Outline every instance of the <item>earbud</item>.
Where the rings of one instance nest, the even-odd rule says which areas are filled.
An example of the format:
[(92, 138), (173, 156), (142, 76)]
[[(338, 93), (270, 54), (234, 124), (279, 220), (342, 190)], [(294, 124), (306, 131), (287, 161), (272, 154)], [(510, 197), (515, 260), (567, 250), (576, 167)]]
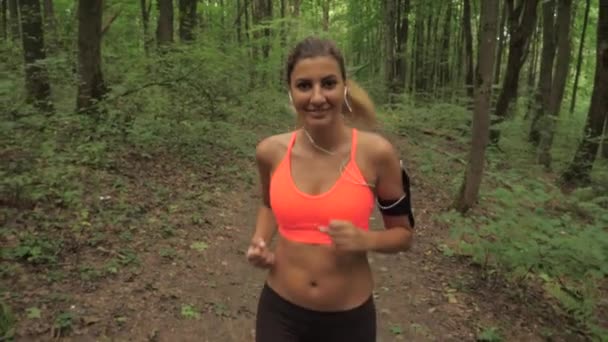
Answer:
[(290, 92), (288, 90), (288, 96), (291, 103), (293, 103), (293, 99)]

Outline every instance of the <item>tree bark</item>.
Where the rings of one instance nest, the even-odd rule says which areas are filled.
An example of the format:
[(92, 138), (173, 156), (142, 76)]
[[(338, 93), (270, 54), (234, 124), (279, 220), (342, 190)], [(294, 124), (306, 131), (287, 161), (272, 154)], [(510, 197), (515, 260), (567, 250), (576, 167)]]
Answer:
[(327, 32), (328, 31), (329, 31), (329, 20), (330, 1), (332, 0), (322, 0), (322, 5), (323, 19), (322, 23), (323, 31)]
[(557, 119), (559, 115), (565, 89), (570, 63), (571, 44), (570, 33), (572, 10), (572, 0), (559, 0), (555, 32), (557, 36), (557, 51), (548, 109), (548, 117), (541, 130), (541, 140), (539, 145), (538, 158), (538, 162), (548, 169), (551, 167), (551, 156), (550, 152), (553, 141)]
[(551, 94), (551, 89), (553, 81), (553, 67), (556, 50), (555, 13), (555, 4), (556, 0), (550, 0), (543, 3), (542, 8), (543, 16), (542, 20), (543, 34), (542, 33), (543, 45), (541, 56), (540, 74), (536, 99), (536, 108), (534, 116), (531, 123), (531, 127), (529, 135), (529, 141), (536, 145), (540, 144), (540, 123), (545, 114), (549, 110)]
[(172, 43), (174, 34), (173, 29), (174, 13), (172, 0), (157, 0), (158, 2), (159, 15), (157, 25), (156, 37), (158, 46), (160, 47), (168, 45)]
[(7, 0), (0, 0), (0, 32), (2, 39), (7, 40), (8, 40), (8, 9)]
[(590, 181), (590, 176), (600, 143), (599, 138), (602, 133), (604, 124), (608, 118), (608, 78), (608, 0), (599, 0), (599, 11), (597, 31), (596, 62), (593, 91), (590, 105), (582, 139), (571, 163), (562, 176), (566, 184), (588, 184)]
[(154, 0), (144, 0), (140, 0), (140, 7), (142, 18), (143, 39), (144, 47), (144, 51), (148, 54), (150, 46), (150, 41), (148, 37), (149, 35), (149, 20), (151, 11), (152, 1)]
[(453, 5), (451, 1), (449, 3), (448, 1), (442, 36), (443, 35), (441, 47), (441, 57), (439, 70), (440, 70), (439, 82), (442, 87), (447, 87), (450, 81), (450, 43), (452, 24), (453, 9)]
[(471, 22), (471, 9), (470, 0), (464, 0), (463, 13), (464, 41), (465, 39), (465, 63), (466, 67), (465, 76), (465, 84), (468, 96), (473, 99), (474, 95), (473, 74), (474, 70), (473, 61), (473, 48)]
[(590, 6), (590, 0), (586, 0), (586, 5), (583, 25), (577, 60), (577, 64), (574, 83), (570, 109), (571, 115), (574, 111), (576, 100), (578, 85), (582, 62), (582, 55), (584, 44), (586, 32), (588, 21)]
[[(493, 123), (498, 123), (506, 119), (511, 102), (517, 97), (520, 71), (525, 61), (530, 39), (534, 30), (536, 22), (538, 0), (520, 0), (517, 7), (514, 6), (514, 0), (506, 0), (508, 4), (509, 16), (509, 28), (510, 34), (509, 47), (509, 51), (507, 59), (507, 66), (503, 83), (496, 105), (495, 115), (498, 117)], [(499, 129), (491, 128), (490, 141), (495, 144), (499, 142), (500, 134)]]
[(79, 79), (76, 106), (77, 111), (82, 112), (90, 112), (94, 104), (101, 100), (106, 91), (101, 68), (101, 57), (102, 19), (103, 13), (102, 0), (80, 0), (78, 6), (78, 73)]
[(25, 66), (25, 79), (28, 102), (33, 103), (38, 109), (47, 113), (51, 113), (53, 109), (51, 98), (51, 89), (46, 68), (42, 62), (46, 57), (44, 43), (44, 34), (40, 4), (39, 0), (20, 0), (20, 4), (22, 40)]
[(472, 207), (477, 200), (483, 174), (485, 159), (485, 150), (488, 143), (490, 119), (489, 111), (490, 106), (495, 58), (498, 14), (498, 0), (481, 0), (479, 48), (476, 74), (475, 99), (472, 128), (471, 150), (469, 156), (469, 160), (462, 185), (454, 206), (459, 211), (463, 213)]
[(197, 15), (197, 0), (179, 0), (179, 18), (180, 22), (179, 31), (179, 35), (182, 42), (189, 42), (194, 41), (195, 37), (194, 32), (194, 28), (196, 27)]
[(18, 0), (3, 0), (8, 2), (8, 6), (10, 21), (11, 35), (12, 41), (16, 41), (20, 40), (21, 35), (20, 26), (20, 18), (19, 11)]
[(501, 16), (500, 23), (498, 27), (498, 48), (497, 52), (495, 68), (494, 83), (497, 84), (500, 82), (500, 77), (502, 65), (502, 59), (504, 48), (506, 36), (504, 31), (505, 31), (506, 18), (508, 17), (508, 8), (507, 3), (505, 0), (502, 10)]
[(396, 51), (395, 70), (397, 82), (397, 91), (402, 92), (406, 85), (406, 76), (407, 61), (405, 56), (407, 43), (409, 24), (410, 0), (399, 0), (399, 8), (398, 12), (400, 17), (397, 23), (398, 27), (397, 32), (397, 42)]
[(44, 15), (45, 25), (49, 31), (54, 31), (56, 26), (55, 19), (53, 0), (43, 0)]
[(388, 101), (391, 102), (391, 94), (395, 92), (395, 62), (396, 58), (395, 54), (396, 22), (396, 16), (397, 12), (396, 7), (395, 0), (384, 0), (384, 22), (385, 26), (384, 31), (384, 43), (385, 55), (384, 59), (385, 63), (384, 68), (385, 74), (384, 76), (386, 91), (388, 95)]

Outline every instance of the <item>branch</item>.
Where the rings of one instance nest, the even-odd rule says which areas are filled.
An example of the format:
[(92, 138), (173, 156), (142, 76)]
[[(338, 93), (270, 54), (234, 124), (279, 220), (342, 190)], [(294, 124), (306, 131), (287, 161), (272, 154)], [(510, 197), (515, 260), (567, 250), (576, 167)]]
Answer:
[(116, 99), (118, 98), (127, 96), (145, 89), (154, 86), (168, 86), (183, 80), (186, 79), (186, 76), (180, 76), (179, 78), (154, 82), (147, 83), (137, 88), (127, 90), (124, 92), (113, 97), (112, 98), (112, 99)]
[(108, 31), (111, 25), (117, 18), (121, 12), (122, 10), (122, 8), (121, 8), (113, 15), (103, 27), (101, 33), (102, 37)]

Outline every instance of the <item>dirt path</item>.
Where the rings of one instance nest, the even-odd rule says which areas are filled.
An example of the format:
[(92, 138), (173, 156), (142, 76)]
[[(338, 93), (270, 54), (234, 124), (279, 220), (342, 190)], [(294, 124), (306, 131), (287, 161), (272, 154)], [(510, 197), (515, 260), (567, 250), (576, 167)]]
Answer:
[[(126, 242), (115, 237), (125, 232), (125, 227), (116, 226), (107, 230), (107, 241), (99, 246), (81, 249), (67, 279), (46, 284), (25, 272), (12, 283), (13, 293), (22, 292), (10, 302), (18, 311), (34, 305), (42, 310), (42, 320), (24, 319), (18, 323), (18, 341), (51, 340), (53, 334), (51, 313), (71, 312), (73, 317), (66, 340), (85, 341), (251, 341), (257, 298), (264, 280), (264, 273), (247, 265), (244, 256), (244, 249), (250, 238), (259, 200), (255, 188), (230, 185), (231, 191), (218, 190), (204, 212), (197, 214), (198, 206), (191, 207), (193, 193), (201, 193), (202, 178), (187, 170), (176, 174), (170, 165), (161, 166), (149, 164), (148, 174), (141, 175), (142, 166), (132, 170), (131, 189), (147, 189), (137, 195), (141, 203), (149, 202), (156, 191), (149, 180), (161, 178), (172, 204), (165, 203), (170, 230), (156, 223), (159, 209), (146, 208), (150, 212), (137, 219), (129, 245), (136, 253), (139, 263), (137, 267), (124, 266), (117, 274), (98, 277), (93, 281), (83, 280), (81, 265), (105, 264), (118, 253), (124, 261), (125, 253), (119, 251), (118, 245)], [(555, 340), (579, 340), (575, 335), (567, 336), (554, 325), (543, 321), (544, 309), (531, 300), (526, 307), (520, 300), (511, 298), (502, 286), (491, 287), (481, 281), (475, 269), (462, 260), (444, 256), (438, 247), (448, 235), (447, 228), (432, 223), (430, 219), (450, 202), (438, 184), (428, 184), (414, 164), (411, 171), (415, 185), (413, 193), (417, 211), (416, 244), (410, 252), (393, 255), (370, 254), (376, 281), (376, 300), (378, 311), (379, 342), (398, 341), (474, 341), (483, 330), (492, 342), (492, 328), (499, 327), (505, 341), (544, 341), (549, 335)], [(377, 212), (371, 226), (381, 227)]]

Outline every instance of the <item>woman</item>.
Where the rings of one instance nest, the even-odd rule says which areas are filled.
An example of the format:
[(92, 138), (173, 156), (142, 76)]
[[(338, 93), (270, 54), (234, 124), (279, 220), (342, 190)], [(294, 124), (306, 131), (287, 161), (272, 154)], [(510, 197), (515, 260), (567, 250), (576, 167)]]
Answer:
[[(392, 145), (377, 134), (360, 131), (347, 125), (347, 119), (370, 125), (374, 120), (374, 109), (367, 95), (351, 81), (347, 80), (343, 58), (331, 41), (314, 38), (308, 38), (299, 43), (288, 58), (286, 74), (290, 101), (297, 114), (300, 128), (294, 131), (265, 138), (255, 147), (264, 204), (259, 208), (255, 230), (247, 254), (248, 261), (257, 267), (270, 270), (259, 300), (256, 324), (256, 341), (271, 342), (296, 341), (330, 341), (369, 342), (376, 339), (376, 312), (372, 294), (374, 285), (366, 252), (394, 253), (407, 250), (411, 244), (412, 234), (408, 219), (399, 158)], [(368, 222), (376, 201), (381, 209), (386, 229), (381, 231), (368, 231)], [(270, 246), (278, 227), (279, 237), (273, 252)]]

